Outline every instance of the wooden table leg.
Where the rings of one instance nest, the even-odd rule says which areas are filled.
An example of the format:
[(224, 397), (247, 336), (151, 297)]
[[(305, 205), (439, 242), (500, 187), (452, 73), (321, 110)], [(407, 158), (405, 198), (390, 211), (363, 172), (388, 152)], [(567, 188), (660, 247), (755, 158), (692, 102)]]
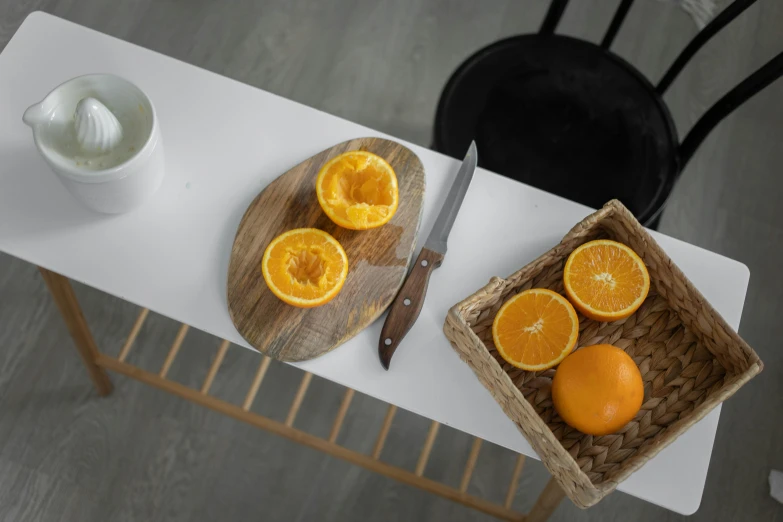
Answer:
[(555, 510), (563, 499), (565, 495), (563, 491), (553, 477), (551, 478), (539, 496), (534, 506), (525, 519), (525, 522), (545, 522)]
[(99, 395), (105, 396), (111, 393), (112, 385), (108, 375), (103, 368), (97, 366), (95, 362), (99, 354), (97, 347), (89, 329), (69, 280), (61, 275), (39, 267), (40, 272), (52, 296), (60, 311), (78, 351)]

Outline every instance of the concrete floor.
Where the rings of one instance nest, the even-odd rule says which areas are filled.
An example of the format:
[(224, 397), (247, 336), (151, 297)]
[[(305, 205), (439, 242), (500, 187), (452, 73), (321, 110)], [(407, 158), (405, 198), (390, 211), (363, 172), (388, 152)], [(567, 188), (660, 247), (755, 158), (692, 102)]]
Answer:
[[(97, 399), (70, 344), (66, 330), (34, 267), (0, 254), (0, 521), (340, 520), (491, 520), (475, 511), (368, 472), (249, 427), (121, 377), (113, 378), (118, 388), (110, 399)], [(235, 2), (127, 0), (108, 2), (97, 0), (0, 0), (0, 47), (6, 43), (29, 12), (39, 9), (422, 145), (428, 145), (437, 97), (450, 72), (471, 52), (502, 37), (536, 30), (549, 3), (543, 0), (402, 0), (394, 2), (264, 0)], [(783, 253), (783, 208), (780, 204), (783, 124), (783, 79), (751, 100), (714, 130), (687, 168), (662, 221), (663, 232), (747, 263), (752, 274), (740, 332), (763, 358), (766, 371), (724, 405), (702, 504), (693, 520), (783, 521), (783, 507), (768, 497), (767, 477), (770, 468), (783, 469), (783, 355), (777, 347), (783, 335), (783, 279), (779, 275)], [(783, 49), (783, 2), (761, 0), (696, 56), (666, 96), (681, 135), (727, 89)], [(635, 4), (613, 48), (655, 82), (696, 30), (689, 17), (669, 4), (642, 0)], [(135, 317), (133, 306), (79, 285), (77, 291), (98, 342), (107, 353), (116, 354)], [(566, 521), (674, 521), (684, 517), (618, 492), (585, 512), (564, 501), (552, 519)], [(618, 1), (585, 0), (571, 3), (558, 31), (598, 42)], [(426, 475), (456, 486), (472, 440), (467, 435), (443, 427)], [(484, 446), (470, 492), (500, 502), (515, 458), (501, 447)], [(367, 397), (354, 399), (340, 442), (351, 448), (369, 451), (385, 412), (384, 404)], [(219, 340), (191, 330), (170, 377), (192, 386), (200, 385)], [(324, 437), (342, 395), (340, 386), (315, 378), (303, 407), (301, 428)], [(429, 421), (400, 411), (383, 457), (387, 462), (412, 467)], [(150, 316), (129, 361), (150, 369), (158, 368), (178, 326), (166, 318)], [(254, 410), (281, 419), (299, 381), (299, 370), (274, 363)], [(241, 402), (258, 359), (250, 352), (233, 347), (213, 387), (216, 396)], [(530, 458), (513, 507), (527, 511), (546, 481), (546, 470)]]

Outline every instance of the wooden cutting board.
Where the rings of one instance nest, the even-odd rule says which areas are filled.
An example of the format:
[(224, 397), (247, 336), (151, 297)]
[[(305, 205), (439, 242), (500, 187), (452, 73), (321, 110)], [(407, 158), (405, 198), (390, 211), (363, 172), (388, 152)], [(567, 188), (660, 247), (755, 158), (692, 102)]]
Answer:
[[(411, 150), (393, 141), (377, 138), (360, 138), (338, 144), (300, 163), (269, 184), (253, 201), (242, 218), (233, 245), (229, 267), (227, 291), (229, 313), (239, 333), (255, 348), (275, 359), (286, 361), (302, 361), (322, 355), (351, 338), (375, 320), (389, 306), (402, 284), (415, 246), (421, 218), (425, 186), (425, 175), (422, 163)], [(268, 288), (262, 276), (261, 263), (264, 251), (273, 238), (288, 230), (307, 227), (320, 229), (332, 234), (343, 246), (349, 259), (349, 272), (344, 286), (336, 298), (321, 307), (301, 309), (283, 303)], [(359, 149), (367, 150), (384, 158), (393, 166), (398, 179), (400, 202), (393, 219), (382, 227), (364, 231), (352, 231), (337, 226), (322, 211), (315, 192), (315, 183), (319, 168), (330, 159), (344, 152)], [(368, 349), (376, 350), (373, 343)]]

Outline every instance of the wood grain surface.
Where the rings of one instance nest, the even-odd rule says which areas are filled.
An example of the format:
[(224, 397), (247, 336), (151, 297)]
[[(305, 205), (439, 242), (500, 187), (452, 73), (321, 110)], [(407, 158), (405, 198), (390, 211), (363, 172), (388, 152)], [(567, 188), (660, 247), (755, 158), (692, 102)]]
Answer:
[[(360, 138), (341, 143), (308, 159), (286, 172), (266, 187), (250, 205), (240, 223), (232, 249), (227, 286), (229, 313), (240, 334), (254, 347), (273, 358), (285, 361), (299, 361), (314, 358), (333, 349), (355, 335), (379, 316), (391, 302), (402, 284), (415, 245), (421, 217), (425, 185), (424, 169), (418, 157), (410, 150), (395, 142), (378, 138)], [(261, 261), (265, 249), (272, 239), (288, 230), (307, 227), (320, 229), (332, 234), (343, 246), (349, 259), (349, 273), (343, 289), (331, 302), (317, 308), (301, 309), (285, 304), (268, 289), (261, 272)], [(360, 149), (367, 150), (384, 158), (392, 165), (398, 178), (400, 201), (396, 214), (389, 223), (376, 229), (361, 231), (343, 229), (332, 222), (321, 209), (315, 193), (315, 182), (319, 168), (328, 160), (343, 152)]]

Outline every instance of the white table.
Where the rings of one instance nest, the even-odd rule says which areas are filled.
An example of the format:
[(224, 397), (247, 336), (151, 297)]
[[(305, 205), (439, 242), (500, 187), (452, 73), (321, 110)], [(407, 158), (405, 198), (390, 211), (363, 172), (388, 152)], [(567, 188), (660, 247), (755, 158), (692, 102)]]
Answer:
[[(338, 142), (357, 137), (386, 135), (46, 14), (31, 14), (0, 56), (0, 251), (7, 253), (243, 346), (248, 346), (235, 330), (227, 312), (225, 287), (229, 252), (237, 225), (247, 205), (266, 184), (298, 162)], [(377, 343), (382, 321), (378, 321), (351, 341), (323, 357), (297, 365), (310, 372), (523, 454), (535, 456), (527, 442), (449, 345), (441, 330), (447, 310), (496, 275), (507, 276), (558, 242), (564, 233), (591, 210), (479, 168), (450, 237), (448, 256), (433, 277), (420, 318), (396, 354), (391, 371), (384, 371), (378, 361)], [(35, 150), (30, 130), (20, 120), (25, 107), (43, 98), (55, 86), (71, 77), (92, 72), (111, 72), (130, 79), (147, 92), (158, 110), (166, 152), (166, 180), (155, 198), (127, 215), (105, 216), (83, 209), (62, 187)], [(685, 515), (697, 511), (701, 498), (721, 408), (717, 408), (620, 486), (621, 490)], [(743, 264), (660, 234), (654, 236), (697, 287), (736, 330), (739, 324), (750, 272)], [(459, 162), (421, 147), (405, 143), (420, 156), (427, 172), (427, 189), (420, 243), (427, 237)]]

